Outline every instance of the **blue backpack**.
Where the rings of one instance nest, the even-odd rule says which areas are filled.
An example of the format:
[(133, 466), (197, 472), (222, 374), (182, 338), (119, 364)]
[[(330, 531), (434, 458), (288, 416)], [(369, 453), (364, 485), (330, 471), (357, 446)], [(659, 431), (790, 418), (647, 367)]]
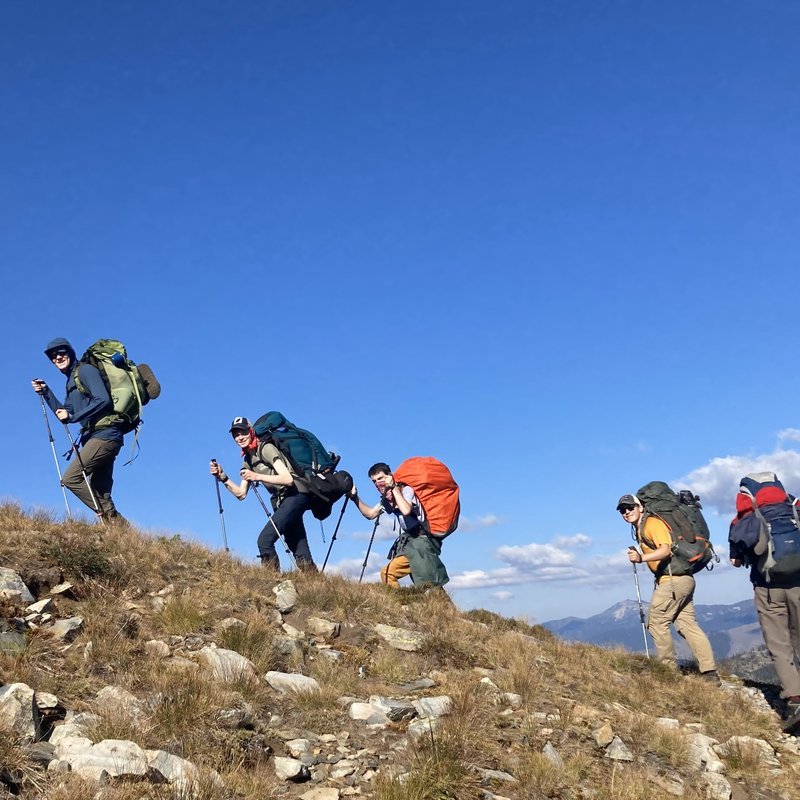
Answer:
[(339, 461), (340, 457), (328, 451), (314, 434), (290, 423), (281, 412), (271, 411), (258, 418), (252, 426), (259, 440), (274, 444), (287, 458), (298, 475), (308, 477), (312, 475), (326, 475), (334, 472)]
[(757, 568), (767, 581), (783, 582), (800, 576), (800, 518), (797, 507), (798, 500), (788, 495), (774, 472), (748, 474), (740, 482), (739, 492), (752, 500), (754, 513), (759, 523), (759, 540), (753, 544), (753, 551), (757, 558)]

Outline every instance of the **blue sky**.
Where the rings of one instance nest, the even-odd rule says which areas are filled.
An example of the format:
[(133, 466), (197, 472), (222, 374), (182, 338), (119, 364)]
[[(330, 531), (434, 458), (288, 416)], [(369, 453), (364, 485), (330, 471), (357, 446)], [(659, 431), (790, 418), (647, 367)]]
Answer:
[[(446, 460), (461, 485), (464, 523), (443, 550), (456, 602), (535, 619), (589, 615), (635, 593), (628, 563), (621, 559), (629, 535), (614, 509), (617, 496), (654, 479), (688, 483), (705, 496), (715, 539), (723, 543), (738, 478), (755, 462), (777, 465), (790, 489), (799, 491), (795, 284), (800, 240), (800, 8), (796, 3), (516, 2), (199, 2), (6, 4), (1, 11), (0, 50), (3, 364), (1, 493), (29, 507), (63, 508), (40, 411), (28, 381), (39, 375), (60, 390), (62, 380), (41, 353), (47, 339), (64, 334), (81, 350), (98, 337), (121, 338), (135, 361), (151, 363), (165, 389), (146, 411), (141, 456), (131, 467), (118, 464), (114, 496), (122, 513), (153, 532), (176, 532), (218, 547), (220, 535), (209, 457), (234, 471), (239, 457), (226, 431), (232, 416), (278, 409), (338, 451), (368, 497), (368, 465), (423, 453)], [(227, 528), (235, 553), (251, 559), (263, 514), (255, 502), (225, 497)], [(350, 572), (360, 564), (370, 524), (350, 509), (332, 557), (332, 567)], [(748, 579), (728, 568), (701, 579), (700, 602), (733, 602), (749, 595)], [(327, 547), (309, 518), (311, 548), (320, 563)], [(380, 541), (369, 572), (377, 572), (389, 543)]]

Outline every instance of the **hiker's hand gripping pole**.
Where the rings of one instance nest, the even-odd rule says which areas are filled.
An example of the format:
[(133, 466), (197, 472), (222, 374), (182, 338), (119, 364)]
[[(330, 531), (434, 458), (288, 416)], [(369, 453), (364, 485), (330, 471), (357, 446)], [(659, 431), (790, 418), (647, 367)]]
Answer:
[[(66, 508), (67, 516), (70, 520), (72, 518), (71, 511), (63, 482), (63, 478), (58, 459), (55, 447), (54, 439), (47, 414), (44, 398), (42, 393), (38, 392), (40, 399), (42, 411), (52, 452), (53, 457), (59, 480), (59, 484), (62, 492)], [(38, 383), (44, 386), (44, 381), (37, 380), (33, 383)]]
[(324, 573), (328, 560), (337, 537), (338, 531), (348, 503), (350, 499), (350, 495), (346, 495), (341, 508), (340, 514), (335, 527), (324, 562), (320, 571), (320, 573)]
[[(230, 552), (229, 550), (225, 524), (224, 517), (224, 511), (221, 499), (219, 471), (214, 475), (215, 481), (216, 492), (218, 503), (218, 507), (220, 518), (221, 530), (225, 552)], [(211, 458), (211, 462), (214, 466), (218, 466), (216, 459)]]

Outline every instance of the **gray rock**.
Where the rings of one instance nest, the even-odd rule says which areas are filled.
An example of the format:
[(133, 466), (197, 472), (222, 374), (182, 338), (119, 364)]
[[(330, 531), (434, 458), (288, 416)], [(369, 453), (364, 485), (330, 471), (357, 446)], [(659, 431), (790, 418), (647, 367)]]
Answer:
[(369, 697), (369, 704), (386, 715), (392, 721), (409, 720), (417, 715), (417, 710), (412, 702), (407, 700), (401, 700), (374, 695)]
[(133, 719), (140, 718), (146, 713), (146, 704), (130, 692), (119, 686), (107, 686), (99, 690), (96, 696), (95, 708), (102, 714), (106, 716), (116, 716), (121, 712)]
[(757, 755), (758, 761), (763, 764), (776, 767), (780, 766), (774, 750), (769, 743), (761, 739), (754, 738), (749, 736), (733, 736), (724, 743), (711, 746), (713, 750), (717, 755), (724, 757), (729, 757), (737, 755), (737, 753), (742, 752), (754, 751)]
[(310, 739), (300, 738), (295, 738), (285, 742), (287, 748), (291, 756), (298, 759), (312, 752), (312, 745)]
[(78, 616), (56, 621), (49, 629), (52, 636), (58, 640), (66, 643), (73, 641), (84, 628), (84, 620)]
[(328, 639), (339, 637), (341, 627), (340, 623), (330, 621), (326, 619), (318, 617), (309, 617), (306, 622), (306, 627), (307, 631), (317, 636)]
[(283, 614), (288, 614), (294, 609), (298, 602), (299, 598), (295, 586), (291, 580), (286, 580), (273, 587), (272, 590), (276, 597), (275, 604), (278, 611)]
[(254, 665), (246, 658), (235, 651), (211, 646), (205, 646), (199, 652), (200, 661), (213, 675), (216, 679), (228, 683), (237, 682), (241, 680), (257, 683), (258, 677)]
[(563, 760), (550, 741), (548, 741), (543, 748), (543, 755), (555, 766), (559, 768), (563, 768), (564, 764)]
[(19, 575), (14, 571), (8, 568), (0, 567), (0, 591), (7, 590), (10, 592), (19, 592), (21, 602), (28, 603), (32, 603), (35, 599)]
[(246, 627), (246, 623), (238, 618), (232, 617), (227, 617), (220, 622), (218, 626), (220, 630), (225, 631), (235, 628), (241, 629)]
[(412, 692), (425, 690), (436, 686), (436, 682), (429, 678), (421, 678), (414, 681), (400, 685), (400, 689), (405, 692)]
[(287, 637), (300, 641), (304, 641), (306, 637), (303, 631), (285, 622), (280, 625)]
[(192, 794), (196, 792), (199, 786), (199, 773), (196, 767), (192, 762), (162, 750), (145, 750), (147, 765), (161, 775), (164, 780), (176, 786), (181, 794)]
[(62, 582), (51, 588), (49, 594), (52, 595), (69, 594), (74, 585), (69, 582)]
[(243, 708), (237, 708), (225, 709), (218, 711), (215, 717), (222, 727), (230, 729), (251, 728), (255, 726), (255, 715), (252, 705), (245, 702)]
[(439, 717), (449, 714), (453, 702), (449, 696), (436, 696), (434, 697), (424, 697), (412, 702), (420, 717)]
[(695, 733), (687, 736), (688, 747), (687, 760), (690, 767), (696, 771), (705, 771), (722, 774), (725, 770), (725, 767), (713, 749), (713, 745), (718, 744), (717, 740), (711, 737), (701, 733)]
[(55, 748), (53, 744), (49, 742), (41, 741), (25, 745), (23, 749), (26, 754), (37, 764), (41, 767), (46, 768), (55, 757)]
[(522, 696), (516, 693), (508, 692), (502, 692), (500, 695), (500, 700), (509, 706), (514, 709), (521, 708), (523, 703), (523, 699)]
[(68, 739), (75, 738), (83, 738), (88, 739), (91, 728), (100, 721), (100, 717), (90, 713), (74, 714), (69, 711), (66, 720), (60, 724), (55, 725), (49, 738), (50, 743), (57, 747)]
[(424, 634), (406, 629), (382, 624), (375, 624), (374, 629), (385, 642), (392, 647), (403, 651), (414, 652), (420, 650), (424, 641)]
[(617, 761), (633, 761), (634, 759), (633, 755), (630, 750), (620, 738), (615, 735), (612, 741), (605, 750), (604, 757)]
[(320, 656), (329, 660), (338, 663), (344, 660), (344, 655), (341, 651), (331, 648), (319, 648), (318, 652)]
[(340, 796), (340, 789), (329, 787), (317, 787), (306, 792), (300, 795), (300, 800), (339, 800)]
[(364, 722), (370, 726), (378, 726), (385, 727), (390, 721), (388, 716), (368, 703), (359, 702), (355, 702), (350, 705), (348, 712), (351, 719)]
[(51, 598), (46, 598), (29, 605), (25, 610), (28, 612), (38, 614), (43, 614), (44, 612), (52, 610), (53, 606), (53, 602)]
[(476, 772), (481, 776), (482, 780), (485, 784), (495, 781), (510, 783), (518, 783), (517, 779), (512, 775), (507, 772), (498, 770), (473, 767)]
[(676, 730), (680, 728), (680, 724), (679, 720), (671, 718), (662, 718), (664, 717), (655, 719), (655, 724), (663, 728), (672, 730)]
[(71, 739), (63, 744), (77, 743), (66, 753), (61, 753), (61, 747), (56, 748), (60, 760), (68, 761), (73, 772), (80, 776), (103, 784), (109, 777), (132, 776), (145, 777), (148, 771), (147, 757), (144, 751), (133, 742), (125, 740), (104, 740), (94, 745), (85, 746), (81, 748), (77, 746), (78, 739)]
[(597, 745), (602, 748), (606, 747), (614, 740), (614, 733), (611, 724), (607, 722), (603, 726), (592, 731), (592, 736)]
[(300, 692), (318, 692), (321, 690), (318, 682), (313, 678), (300, 674), (277, 672), (279, 671), (270, 671), (264, 676), (269, 685), (274, 689), (283, 693)]
[(35, 703), (35, 692), (25, 683), (13, 683), (0, 687), (0, 730), (30, 740), (37, 738), (40, 724), (40, 715)]
[(43, 692), (35, 692), (35, 703), (40, 712), (50, 712), (59, 708), (60, 704), (57, 696), (51, 693)]
[(705, 796), (710, 800), (730, 800), (732, 796), (732, 789), (730, 784), (724, 776), (716, 773), (705, 772), (700, 774), (698, 778), (700, 786), (705, 790)]
[(411, 721), (407, 730), (408, 737), (413, 740), (419, 739), (421, 736), (430, 737), (437, 730), (439, 723), (439, 719), (435, 718), (424, 718)]
[(276, 651), (281, 655), (288, 657), (294, 661), (302, 661), (304, 652), (302, 642), (296, 638), (285, 636), (276, 636), (273, 641), (273, 645)]
[(149, 640), (143, 645), (146, 652), (151, 656), (157, 659), (163, 659), (169, 657), (171, 652), (169, 646), (164, 642), (160, 640)]
[(274, 767), (276, 775), (279, 779), (286, 781), (301, 782), (308, 780), (310, 776), (309, 768), (296, 758), (274, 757)]
[(24, 635), (16, 631), (10, 630), (0, 631), (0, 652), (17, 653), (22, 652), (26, 649), (27, 643)]

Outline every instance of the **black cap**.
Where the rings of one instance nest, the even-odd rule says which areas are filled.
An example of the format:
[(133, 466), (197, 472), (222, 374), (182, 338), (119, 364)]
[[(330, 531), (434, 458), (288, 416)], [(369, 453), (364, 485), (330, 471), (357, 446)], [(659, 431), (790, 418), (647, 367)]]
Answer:
[(616, 508), (619, 510), (621, 506), (632, 506), (641, 505), (641, 500), (630, 494), (626, 494), (620, 497)]
[(233, 419), (230, 428), (231, 433), (235, 430), (249, 430), (251, 427), (251, 423), (246, 417), (242, 416), (238, 416)]

